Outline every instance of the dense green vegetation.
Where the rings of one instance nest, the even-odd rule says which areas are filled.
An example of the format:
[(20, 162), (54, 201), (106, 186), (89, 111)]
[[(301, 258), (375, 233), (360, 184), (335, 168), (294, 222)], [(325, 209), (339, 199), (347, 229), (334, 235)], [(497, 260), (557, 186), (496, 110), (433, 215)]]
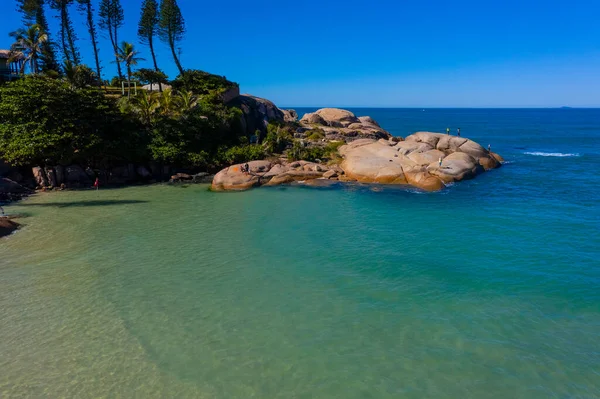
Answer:
[(128, 157), (136, 158), (138, 146), (143, 139), (139, 134), (141, 130), (138, 122), (123, 115), (113, 101), (94, 89), (78, 89), (63, 81), (42, 77), (31, 76), (5, 85), (0, 88), (0, 157), (9, 163), (18, 165), (33, 164), (68, 164), (74, 162), (86, 162), (101, 155), (105, 160), (122, 159)]
[(42, 164), (94, 163), (96, 167), (110, 162), (151, 161), (191, 168), (214, 167), (227, 163), (259, 158), (265, 154), (261, 146), (243, 144), (248, 142), (246, 137), (240, 137), (240, 109), (224, 106), (216, 95), (197, 96), (190, 92), (177, 93), (171, 90), (152, 93), (143, 91), (137, 96), (116, 101), (93, 87), (79, 87), (64, 80), (32, 75), (0, 87), (0, 157), (15, 165)]

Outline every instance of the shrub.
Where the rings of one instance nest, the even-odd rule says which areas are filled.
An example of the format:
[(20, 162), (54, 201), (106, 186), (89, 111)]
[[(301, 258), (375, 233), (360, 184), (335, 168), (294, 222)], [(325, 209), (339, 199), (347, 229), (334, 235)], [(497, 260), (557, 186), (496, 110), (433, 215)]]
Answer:
[(308, 131), (305, 133), (308, 140), (313, 141), (319, 141), (325, 138), (325, 132), (321, 129), (317, 128)]
[(318, 160), (322, 161), (327, 158), (335, 156), (339, 147), (345, 143), (341, 142), (331, 142), (323, 147), (317, 146), (311, 147), (307, 147), (298, 140), (295, 140), (292, 147), (288, 152), (288, 160), (293, 161), (299, 160), (314, 161)]
[(274, 122), (270, 122), (267, 128), (267, 135), (263, 141), (263, 145), (266, 151), (270, 153), (280, 153), (286, 149), (293, 141), (293, 136), (290, 131), (288, 127), (282, 124)]
[(266, 156), (264, 149), (259, 145), (251, 144), (253, 145), (241, 145), (232, 147), (228, 149), (222, 148), (219, 157), (222, 163), (229, 164), (233, 164), (246, 162), (256, 160), (264, 159)]
[(179, 75), (175, 80), (171, 82), (173, 88), (179, 91), (191, 91), (196, 94), (208, 94), (212, 92), (220, 93), (231, 88), (239, 86), (238, 84), (228, 80), (223, 76), (216, 75), (206, 72), (198, 70), (186, 70), (184, 73)]

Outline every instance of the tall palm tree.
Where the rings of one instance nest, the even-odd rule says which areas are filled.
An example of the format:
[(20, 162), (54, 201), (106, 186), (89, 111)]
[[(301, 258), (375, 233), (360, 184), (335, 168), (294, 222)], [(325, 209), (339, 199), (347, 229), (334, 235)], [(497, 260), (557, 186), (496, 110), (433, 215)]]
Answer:
[(131, 67), (137, 65), (139, 61), (145, 60), (137, 56), (140, 52), (135, 50), (134, 45), (130, 43), (123, 41), (116, 55), (118, 62), (125, 64), (127, 69), (128, 85), (128, 98), (130, 98), (130, 94), (131, 92), (130, 87), (132, 71), (131, 73)]
[(11, 46), (11, 55), (8, 62), (11, 62), (22, 57), (23, 63), (21, 66), (20, 74), (24, 72), (25, 65), (29, 63), (32, 74), (38, 74), (38, 60), (41, 56), (44, 43), (46, 43), (48, 39), (48, 35), (44, 32), (43, 32), (39, 24), (33, 24), (26, 28), (22, 28), (8, 34), (16, 40)]

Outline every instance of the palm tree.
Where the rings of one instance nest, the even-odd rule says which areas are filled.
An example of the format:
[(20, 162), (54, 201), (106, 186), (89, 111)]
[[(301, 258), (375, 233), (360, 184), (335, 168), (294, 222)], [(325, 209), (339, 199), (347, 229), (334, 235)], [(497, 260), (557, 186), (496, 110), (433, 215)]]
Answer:
[(134, 44), (123, 41), (116, 55), (118, 62), (125, 64), (127, 69), (128, 85), (128, 98), (130, 98), (131, 89), (130, 91), (131, 77), (132, 73), (131, 71), (131, 67), (137, 65), (139, 61), (145, 60), (144, 59), (136, 56), (141, 52), (134, 50)]
[(162, 115), (169, 115), (175, 111), (177, 103), (177, 97), (173, 95), (173, 89), (168, 89), (159, 94), (158, 98), (160, 106), (159, 105), (159, 110)]
[(179, 93), (179, 99), (181, 106), (184, 110), (190, 110), (196, 106), (198, 101), (197, 97), (194, 95), (192, 91), (183, 91)]
[(44, 32), (43, 32), (39, 24), (34, 24), (26, 28), (22, 28), (14, 32), (10, 32), (10, 36), (14, 38), (15, 42), (11, 46), (11, 55), (8, 62), (11, 62), (22, 57), (23, 63), (21, 67), (20, 73), (24, 72), (25, 65), (29, 63), (32, 74), (38, 74), (38, 60), (41, 56), (44, 43), (48, 41), (48, 35)]
[(139, 115), (142, 122), (149, 126), (152, 121), (152, 119), (155, 112), (160, 106), (160, 103), (158, 98), (157, 93), (150, 93), (145, 90), (142, 90), (139, 95), (134, 98), (132, 106), (133, 111)]

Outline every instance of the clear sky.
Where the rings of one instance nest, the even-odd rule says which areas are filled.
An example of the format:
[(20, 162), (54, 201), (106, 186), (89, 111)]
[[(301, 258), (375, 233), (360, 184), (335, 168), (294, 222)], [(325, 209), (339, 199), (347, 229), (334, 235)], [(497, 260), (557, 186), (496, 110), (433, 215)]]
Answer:
[[(280, 106), (493, 107), (548, 107), (561, 106), (600, 107), (600, 0), (544, 1), (523, 0), (477, 1), (468, 0), (368, 1), (313, 0), (272, 2), (239, 0), (218, 1), (178, 0), (186, 21), (187, 35), (181, 44), (183, 68), (196, 68), (219, 74), (240, 83), (241, 91), (270, 99)], [(8, 48), (11, 42), (7, 33), (21, 26), (20, 17), (12, 5), (13, 0), (1, 0), (0, 23), (0, 48)], [(120, 35), (122, 39), (137, 42), (136, 32), (141, 0), (121, 0), (125, 11), (125, 25)], [(72, 12), (79, 39), (78, 43), (86, 64), (94, 64), (84, 22), (74, 8)], [(105, 77), (116, 75), (108, 40), (104, 34), (100, 45)], [(167, 48), (161, 44), (158, 48), (159, 66), (173, 78), (176, 70)], [(58, 20), (51, 17), (51, 33), (56, 33)], [(150, 59), (147, 49), (140, 45), (144, 58)], [(48, 10), (48, 15), (56, 16), (56, 12)]]

